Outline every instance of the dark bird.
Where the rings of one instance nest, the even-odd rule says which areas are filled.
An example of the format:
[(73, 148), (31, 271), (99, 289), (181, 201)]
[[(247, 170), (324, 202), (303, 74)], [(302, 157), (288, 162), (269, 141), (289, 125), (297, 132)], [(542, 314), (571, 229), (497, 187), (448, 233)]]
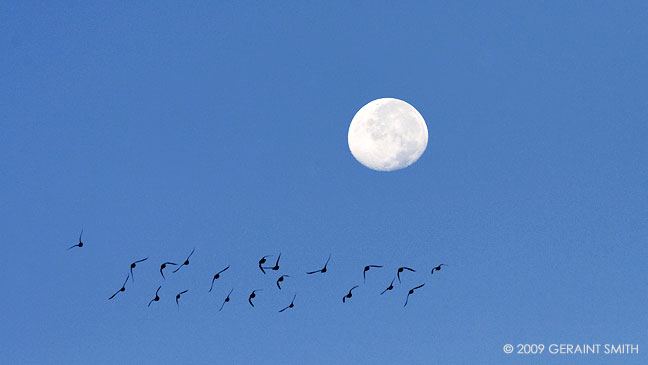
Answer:
[(271, 267), (263, 267), (263, 269), (270, 269), (275, 271), (279, 270), (279, 262), (281, 255), (281, 253), (279, 253), (279, 255), (276, 261), (275, 266)]
[(219, 279), (221, 273), (222, 273), (228, 269), (229, 269), (230, 266), (228, 264), (228, 266), (220, 271), (214, 275), (211, 284), (211, 286), (208, 292), (211, 292), (213, 288), (214, 281), (217, 279)]
[(168, 265), (177, 265), (176, 263), (170, 262), (166, 262), (162, 264), (160, 268), (160, 272), (164, 280), (165, 278), (163, 272), (163, 268), (164, 270), (167, 266)]
[(156, 291), (155, 294), (155, 298), (153, 298), (148, 304), (148, 306), (149, 308), (152, 303), (152, 302), (156, 302), (160, 300), (159, 296), (158, 295), (159, 289), (160, 291), (161, 286), (159, 286)]
[(412, 271), (410, 272), (415, 272), (415, 270), (407, 267), (400, 267), (399, 269), (398, 267), (397, 276), (400, 284), (401, 280), (400, 279), (400, 273), (401, 273), (405, 270)]
[(262, 289), (256, 289), (258, 290), (253, 290), (249, 297), (248, 301), (251, 306), (254, 307), (254, 304), (252, 303), (252, 299), (256, 297), (256, 296), (255, 292), (264, 290)]
[(357, 285), (353, 287), (349, 290), (348, 294), (344, 295), (342, 299), (343, 303), (345, 303), (347, 299), (352, 297), (352, 290), (358, 287)]
[(131, 263), (130, 268), (130, 276), (132, 281), (134, 282), (134, 279), (133, 268), (135, 268), (137, 263), (143, 262), (147, 260), (148, 258), (148, 257), (143, 259), (135, 261), (136, 262)]
[(432, 275), (436, 269), (437, 272), (441, 270), (441, 266), (448, 266), (445, 264), (441, 264), (437, 266), (432, 268), (431, 273)]
[(276, 282), (277, 287), (281, 290), (280, 284), (279, 283), (284, 281), (284, 278), (291, 277), (288, 275), (283, 275), (279, 277)]
[(81, 237), (82, 239), (83, 230), (83, 228), (79, 237), (79, 241), (78, 244), (76, 244), (68, 248), (67, 250), (69, 250), (75, 247), (83, 247), (84, 244), (83, 243)]
[(219, 312), (222, 311), (223, 308), (225, 304), (226, 303), (230, 301), (230, 296), (233, 291), (233, 290), (232, 288), (228, 295), (224, 300), (219, 310)]
[(189, 265), (189, 259), (193, 254), (195, 250), (195, 247), (191, 252), (189, 256), (187, 258), (177, 269), (172, 272), (175, 273), (181, 268), (181, 267)]
[(363, 274), (363, 282), (366, 281), (366, 277), (365, 276), (366, 272), (370, 270), (370, 268), (381, 268), (384, 266), (376, 265), (368, 265), (364, 267)]
[(395, 279), (396, 281), (396, 278), (392, 279), (392, 280), (390, 284), (384, 291), (380, 293), (381, 295), (385, 293), (387, 291), (389, 291), (393, 289), (394, 288), (393, 283)]
[(294, 306), (294, 301), (296, 297), (296, 294), (295, 294), (290, 304), (286, 307), (278, 311), (281, 312), (282, 312), (286, 310), (286, 309), (293, 308)]
[(125, 290), (125, 285), (127, 282), (129, 278), (130, 274), (128, 274), (126, 279), (121, 288), (110, 297), (109, 300), (113, 299), (118, 293), (126, 291)]
[(182, 294), (184, 294), (189, 291), (187, 290), (185, 290), (177, 294), (175, 300), (178, 307), (179, 307), (179, 302), (178, 302)]
[(408, 300), (410, 295), (414, 293), (415, 290), (420, 288), (424, 286), (426, 284), (422, 284), (409, 290), (408, 294), (407, 295), (406, 301), (404, 305), (404, 307), (408, 304)]
[(330, 260), (331, 256), (330, 254), (323, 268), (319, 270), (308, 272), (307, 273), (307, 274), (322, 273), (326, 273), (327, 271), (327, 266)]
[(271, 255), (268, 255), (264, 256), (259, 260), (258, 265), (261, 271), (265, 274), (267, 274), (266, 273), (263, 266), (262, 268), (262, 263), (263, 265), (266, 261), (266, 258), (269, 257), (273, 256)]

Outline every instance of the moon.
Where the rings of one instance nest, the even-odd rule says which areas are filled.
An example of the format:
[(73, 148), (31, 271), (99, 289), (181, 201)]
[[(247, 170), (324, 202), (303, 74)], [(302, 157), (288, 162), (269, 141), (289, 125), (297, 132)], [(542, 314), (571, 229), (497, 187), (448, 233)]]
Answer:
[(379, 171), (391, 171), (405, 168), (417, 161), (426, 149), (428, 140), (428, 130), (425, 121), (419, 112), (411, 105), (404, 101), (393, 98), (380, 98), (372, 101), (362, 107), (354, 116), (349, 127), (348, 136), (348, 142), (350, 150), (355, 159), (363, 165), (371, 169)]

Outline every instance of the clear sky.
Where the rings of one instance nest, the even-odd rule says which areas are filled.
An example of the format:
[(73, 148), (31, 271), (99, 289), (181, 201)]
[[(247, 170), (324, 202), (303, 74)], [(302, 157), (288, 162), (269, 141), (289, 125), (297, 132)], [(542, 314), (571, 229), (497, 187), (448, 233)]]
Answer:
[[(280, 2), (151, 2), (110, 4), (7, 1), (0, 3), (0, 229), (3, 250), (0, 268), (0, 362), (5, 363), (314, 363), (647, 363), (648, 341), (648, 248), (648, 9), (645, 2), (556, 1), (505, 5), (480, 2)], [(430, 143), (419, 161), (406, 169), (387, 173), (369, 170), (354, 160), (347, 146), (348, 125), (356, 111), (372, 99), (395, 97), (414, 105), (427, 121)], [(508, 343), (639, 343), (640, 355), (505, 355), (501, 347)], [(190, 265), (162, 280), (158, 270), (162, 261), (181, 261), (195, 247)], [(259, 257), (282, 252), (281, 270), (264, 276), (256, 266)], [(132, 260), (150, 257), (135, 269), (135, 280), (111, 302), (107, 298), (120, 287)], [(416, 268), (391, 293), (380, 296), (400, 265)], [(362, 284), (362, 267), (368, 264), (386, 265), (370, 274), (347, 305), (340, 300), (351, 286)], [(306, 276), (305, 271), (319, 269), (330, 253), (332, 257), (326, 275)], [(208, 294), (211, 276), (228, 264), (230, 268)], [(280, 292), (274, 285), (279, 273), (293, 276)], [(85, 247), (68, 251), (83, 227)], [(408, 288), (426, 282), (404, 308)], [(260, 288), (254, 309), (246, 303), (250, 290)], [(219, 313), (219, 306), (232, 287), (232, 301)], [(431, 277), (429, 270), (439, 262), (449, 264)], [(147, 308), (159, 284), (161, 301)], [(278, 314), (296, 294), (295, 308)], [(175, 293), (189, 289), (176, 308)]]

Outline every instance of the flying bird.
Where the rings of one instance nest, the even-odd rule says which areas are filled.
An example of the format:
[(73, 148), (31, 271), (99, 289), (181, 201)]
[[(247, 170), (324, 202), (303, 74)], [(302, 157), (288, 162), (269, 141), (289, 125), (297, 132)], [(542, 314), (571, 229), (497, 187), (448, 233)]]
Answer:
[(275, 266), (271, 267), (264, 267), (261, 269), (270, 269), (275, 271), (279, 270), (279, 262), (281, 255), (281, 253), (279, 253), (279, 255), (276, 261)]
[(408, 304), (408, 300), (410, 295), (414, 293), (415, 290), (420, 288), (424, 286), (426, 284), (422, 284), (409, 290), (408, 294), (407, 295), (406, 301), (404, 305), (404, 307)]
[(80, 249), (84, 245), (81, 238), (82, 238), (83, 230), (83, 228), (80, 234), (79, 239), (79, 240), (78, 244), (76, 244), (68, 248), (67, 250), (69, 250), (75, 247), (80, 247)]
[(296, 297), (296, 294), (295, 294), (290, 304), (286, 307), (278, 311), (281, 312), (282, 312), (286, 310), (286, 309), (293, 308), (294, 306), (294, 301)]
[(441, 270), (441, 266), (448, 266), (445, 264), (441, 264), (437, 266), (432, 268), (431, 273), (432, 275), (436, 269), (437, 272)]
[(164, 270), (167, 266), (168, 265), (177, 265), (176, 263), (170, 262), (166, 262), (162, 264), (160, 268), (160, 272), (164, 280), (165, 278), (165, 277), (163, 273), (163, 268)]
[(113, 299), (118, 293), (126, 291), (125, 290), (125, 285), (127, 282), (129, 278), (130, 274), (128, 274), (126, 279), (123, 284), (121, 288), (110, 297), (109, 300)]
[(219, 312), (222, 311), (223, 308), (225, 304), (226, 303), (230, 301), (230, 296), (233, 291), (233, 290), (232, 288), (228, 295), (224, 300), (219, 310)]
[(347, 299), (352, 297), (352, 290), (358, 287), (357, 285), (353, 287), (349, 290), (348, 294), (344, 295), (342, 299), (343, 303), (345, 303)]
[(263, 266), (262, 268), (262, 263), (263, 265), (266, 261), (266, 258), (269, 257), (273, 256), (271, 255), (268, 255), (264, 256), (259, 260), (258, 265), (261, 271), (265, 274), (267, 274), (266, 273)]
[(254, 304), (252, 303), (252, 299), (256, 297), (256, 296), (255, 292), (264, 290), (262, 289), (256, 289), (258, 290), (253, 290), (249, 297), (248, 301), (251, 306), (254, 307)]
[(214, 281), (220, 277), (220, 274), (227, 270), (230, 266), (228, 264), (228, 266), (220, 271), (214, 275), (211, 284), (211, 286), (208, 292), (211, 292), (213, 288)]
[(177, 269), (172, 272), (175, 273), (181, 268), (181, 267), (189, 265), (189, 259), (193, 254), (195, 250), (195, 247), (191, 252), (189, 256), (187, 258)]
[(156, 302), (160, 300), (160, 299), (158, 295), (159, 289), (160, 291), (161, 286), (159, 286), (156, 291), (155, 294), (155, 298), (154, 298), (148, 303), (148, 307), (150, 307), (150, 305), (154, 302)]
[(364, 267), (363, 274), (363, 282), (366, 281), (366, 277), (365, 276), (366, 272), (370, 270), (370, 268), (381, 268), (384, 266), (376, 265), (368, 265)]
[(185, 290), (177, 294), (175, 300), (178, 307), (179, 307), (179, 303), (178, 300), (180, 299), (181, 295), (186, 293), (187, 292), (189, 291), (187, 290)]
[(401, 273), (405, 270), (412, 271), (410, 272), (415, 272), (415, 270), (407, 267), (400, 267), (399, 269), (398, 267), (397, 276), (400, 284), (401, 280), (400, 279), (400, 273)]
[(136, 262), (131, 263), (130, 268), (130, 276), (132, 281), (134, 282), (134, 279), (133, 268), (135, 268), (137, 263), (143, 262), (147, 260), (148, 258), (148, 257), (143, 259), (135, 261)]
[(385, 293), (386, 291), (390, 291), (394, 288), (393, 284), (396, 279), (397, 278), (393, 278), (390, 284), (384, 291), (380, 293), (381, 295)]
[(319, 270), (308, 272), (306, 273), (309, 274), (322, 273), (326, 273), (327, 271), (327, 266), (330, 260), (331, 256), (331, 254), (330, 254), (323, 268)]
[(276, 282), (277, 287), (281, 290), (280, 284), (279, 283), (284, 281), (284, 278), (291, 277), (288, 275), (283, 275), (279, 277)]

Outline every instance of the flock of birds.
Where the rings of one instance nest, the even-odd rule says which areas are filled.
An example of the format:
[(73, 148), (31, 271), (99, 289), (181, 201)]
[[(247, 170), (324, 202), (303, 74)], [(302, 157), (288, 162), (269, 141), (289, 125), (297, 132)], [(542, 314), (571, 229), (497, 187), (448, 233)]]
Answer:
[[(147, 261), (148, 257), (134, 261), (130, 265), (130, 269), (121, 287), (107, 299), (112, 300), (119, 294), (125, 291), (129, 279), (134, 283), (134, 274), (133, 269), (137, 268), (137, 264)], [(166, 280), (164, 271), (169, 265), (178, 266), (171, 273), (175, 273), (184, 267), (190, 265), (190, 259), (195, 251), (194, 247), (185, 260), (180, 264), (173, 262), (166, 262), (162, 263), (159, 270), (162, 278)], [(274, 266), (263, 266), (272, 255), (263, 256), (258, 262), (258, 267), (263, 274), (266, 274), (266, 270), (279, 271), (280, 267), (279, 263), (281, 258), (280, 252), (275, 262)], [(403, 266), (398, 268), (395, 276), (391, 281), (388, 287), (379, 294), (382, 295), (394, 289), (394, 283), (397, 279), (401, 284), (401, 274), (406, 271), (417, 272), (412, 268)], [(331, 256), (330, 254), (323, 267), (317, 270), (306, 272), (307, 275), (320, 274), (326, 273)], [(209, 292), (213, 290), (215, 281), (219, 279), (224, 272), (230, 268), (229, 265), (213, 275)], [(423, 283), (410, 289), (407, 294), (403, 307), (407, 306), (410, 296), (417, 290), (423, 287), (426, 283)], [(384, 267), (381, 265), (366, 265), (363, 270), (363, 282), (366, 282), (366, 273), (372, 269), (379, 269)], [(346, 303), (348, 299), (353, 297), (353, 290), (360, 286), (356, 285), (351, 288), (342, 298), (342, 302)], [(248, 301), (251, 306), (254, 307), (253, 299), (256, 297), (256, 293), (264, 289), (255, 289), (249, 294)], [(82, 229), (78, 243), (68, 248), (68, 250), (75, 248), (81, 248), (85, 246), (82, 240), (83, 231)], [(276, 281), (276, 286), (281, 290), (281, 284), (291, 275), (283, 274)], [(159, 292), (162, 286), (158, 286), (154, 298), (149, 301), (148, 308), (152, 303), (160, 301)], [(231, 300), (232, 288), (222, 303), (219, 310), (222, 311), (223, 307)], [(283, 312), (294, 307), (294, 302), (296, 298), (295, 293), (289, 305), (279, 310), (279, 312)], [(175, 295), (175, 301), (178, 307), (181, 296), (189, 291), (184, 290)], [(448, 266), (445, 264), (440, 264), (431, 268), (431, 274), (441, 270), (442, 266)]]

